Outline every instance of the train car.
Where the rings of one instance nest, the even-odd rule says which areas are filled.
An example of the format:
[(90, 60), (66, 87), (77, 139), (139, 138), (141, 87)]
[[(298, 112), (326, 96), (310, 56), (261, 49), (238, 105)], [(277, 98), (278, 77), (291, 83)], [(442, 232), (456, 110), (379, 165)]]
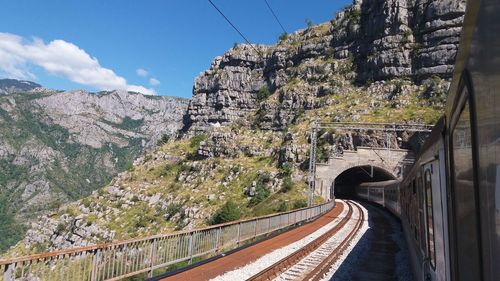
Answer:
[(368, 182), (362, 183), (356, 187), (356, 194), (359, 198), (379, 204), (386, 208), (390, 211), (395, 215), (399, 217), (400, 213), (399, 198), (399, 190), (400, 180), (388, 180), (390, 181), (374, 182)]
[(445, 119), (441, 118), (432, 132), (415, 164), (400, 185), (400, 194), (401, 220), (411, 256), (414, 274), (417, 279), (426, 280), (451, 280), (450, 269), (448, 215), (448, 205), (446, 193), (446, 159), (444, 135), (445, 131)]
[(452, 280), (500, 280), (500, 92), (500, 36), (500, 3), (496, 0), (487, 0), (475, 1), (469, 0), (458, 54), (447, 104), (445, 142), (447, 153), (447, 189), (449, 225), (451, 276)]
[(357, 197), (383, 205), (400, 217), (408, 245), (415, 279), (433, 281), (439, 280), (484, 281), (500, 280), (500, 92), (500, 24), (500, 2), (493, 0), (473, 1), (469, 0), (452, 81), (449, 92), (445, 114), (436, 125), (412, 168), (401, 183), (364, 183), (355, 188)]

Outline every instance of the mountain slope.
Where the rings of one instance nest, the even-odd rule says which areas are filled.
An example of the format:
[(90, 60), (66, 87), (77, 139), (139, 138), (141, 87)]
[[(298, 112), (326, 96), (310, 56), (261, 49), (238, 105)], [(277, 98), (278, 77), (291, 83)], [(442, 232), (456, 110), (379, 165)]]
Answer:
[[(8, 254), (13, 255), (76, 246), (191, 228), (213, 223), (227, 202), (234, 202), (242, 216), (256, 216), (303, 206), (307, 195), (307, 171), (310, 125), (313, 120), (334, 121), (434, 123), (442, 113), (460, 33), (459, 29), (464, 11), (464, 1), (440, 0), (392, 0), (362, 1), (356, 0), (352, 6), (347, 7), (331, 21), (283, 36), (275, 45), (252, 47), (241, 43), (214, 60), (210, 68), (196, 78), (183, 137), (168, 143), (135, 162), (134, 168), (121, 174), (106, 187), (79, 201), (64, 205), (53, 216), (40, 218), (40, 222), (32, 226), (23, 240)], [(347, 132), (321, 130), (317, 161), (325, 161)], [(386, 146), (387, 137), (361, 131), (349, 137), (357, 145)], [(391, 147), (418, 149), (408, 132), (390, 136)]]
[(0, 79), (0, 95), (6, 95), (15, 93), (26, 92), (34, 90), (38, 88), (42, 88), (42, 86), (36, 83), (29, 81), (22, 81), (14, 79)]
[(0, 96), (0, 206), (0, 250), (5, 249), (23, 235), (23, 222), (30, 222), (41, 214), (58, 208), (61, 204), (87, 196), (94, 190), (105, 185), (117, 174), (131, 167), (133, 160), (142, 154), (145, 149), (154, 145), (164, 135), (175, 136), (177, 131), (181, 128), (187, 102), (178, 98), (150, 97), (139, 94), (124, 92), (115, 92), (91, 94), (80, 91), (67, 92), (22, 93)]

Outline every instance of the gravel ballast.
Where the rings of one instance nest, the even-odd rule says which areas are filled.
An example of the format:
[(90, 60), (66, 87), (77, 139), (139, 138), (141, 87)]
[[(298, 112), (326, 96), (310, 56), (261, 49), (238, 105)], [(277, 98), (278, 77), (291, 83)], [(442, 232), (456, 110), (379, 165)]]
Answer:
[[(223, 281), (245, 280), (265, 269), (270, 265), (275, 263), (303, 247), (329, 230), (334, 227), (347, 215), (348, 209), (346, 206), (340, 215), (331, 222), (304, 238), (286, 246), (276, 250), (242, 267), (225, 273), (210, 280)], [(336, 200), (337, 204), (343, 201)]]

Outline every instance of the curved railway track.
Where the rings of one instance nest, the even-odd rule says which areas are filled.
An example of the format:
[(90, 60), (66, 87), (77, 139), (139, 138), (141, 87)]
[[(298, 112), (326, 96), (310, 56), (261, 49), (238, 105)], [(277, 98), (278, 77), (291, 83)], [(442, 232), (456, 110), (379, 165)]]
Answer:
[[(351, 201), (344, 201), (348, 207), (348, 211), (345, 217), (336, 225), (331, 229), (305, 246), (268, 267), (247, 280), (272, 280), (278, 277), (283, 280), (319, 280), (327, 273), (362, 227), (364, 219), (364, 213), (361, 207), (357, 204)], [(335, 234), (345, 227), (348, 222), (353, 218), (354, 212), (355, 207), (358, 214), (358, 218), (354, 226), (347, 236), (339, 243), (333, 238)]]

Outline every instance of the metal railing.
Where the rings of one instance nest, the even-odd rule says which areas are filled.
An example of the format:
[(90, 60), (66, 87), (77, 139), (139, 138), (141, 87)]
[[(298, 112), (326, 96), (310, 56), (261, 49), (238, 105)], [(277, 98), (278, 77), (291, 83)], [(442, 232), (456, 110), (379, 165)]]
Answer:
[(192, 261), (193, 258), (206, 256), (217, 253), (237, 246), (244, 242), (275, 231), (283, 229), (292, 225), (313, 219), (331, 210), (334, 206), (334, 200), (324, 204), (276, 214), (228, 223), (191, 231), (152, 236), (144, 238), (109, 243), (45, 253), (10, 259), (0, 259), (0, 277), (0, 281), (27, 280), (87, 280), (91, 281), (110, 280), (118, 280), (143, 273), (147, 273), (151, 278), (154, 270), (185, 261)]

